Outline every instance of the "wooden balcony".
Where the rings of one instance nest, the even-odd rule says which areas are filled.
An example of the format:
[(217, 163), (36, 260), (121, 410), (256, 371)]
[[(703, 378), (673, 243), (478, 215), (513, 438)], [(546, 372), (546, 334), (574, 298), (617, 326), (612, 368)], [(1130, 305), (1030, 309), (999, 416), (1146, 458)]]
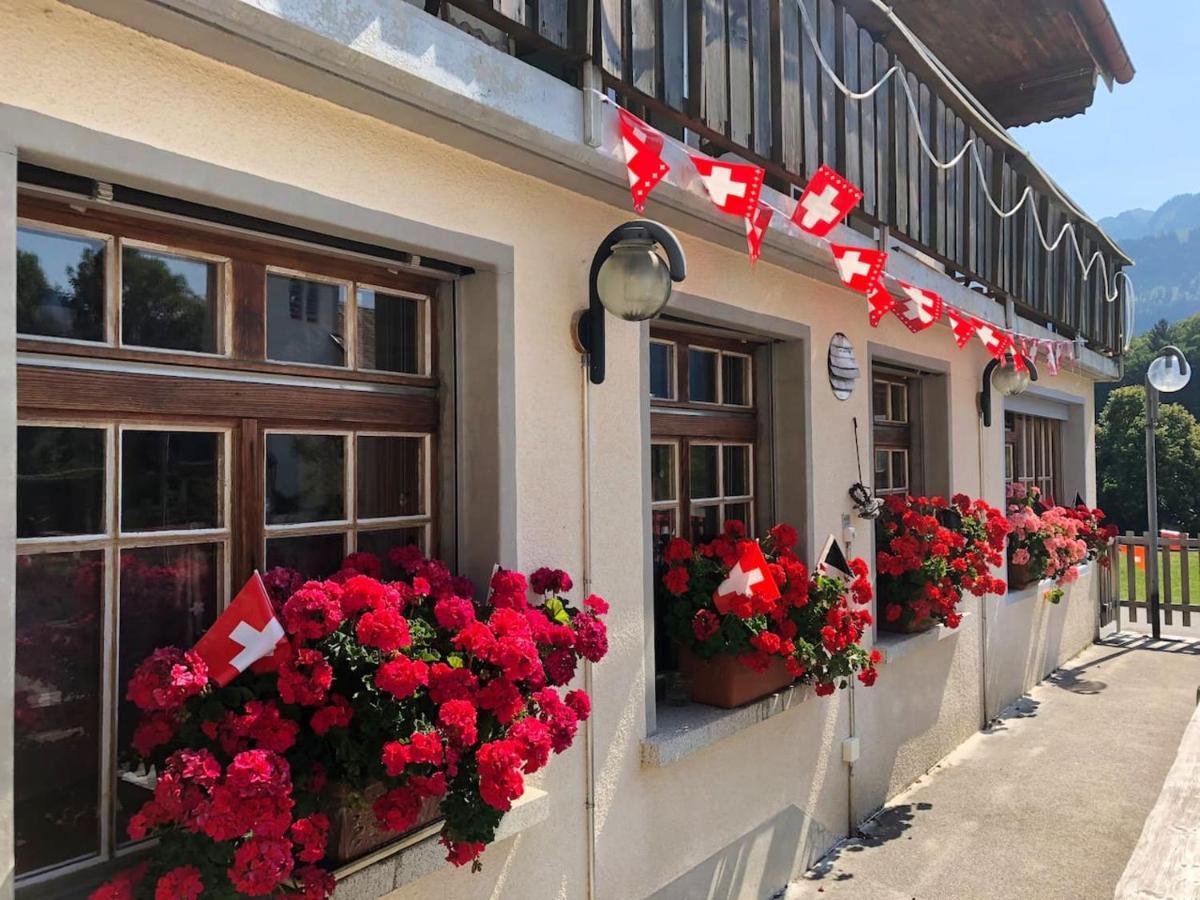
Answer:
[[(505, 34), (511, 51), (557, 76), (579, 83), (583, 67), (594, 63), (619, 101), (660, 129), (712, 155), (733, 153), (766, 169), (769, 184), (785, 192), (801, 187), (820, 164), (828, 164), (862, 187), (865, 198), (850, 223), (867, 234), (879, 229), (923, 254), (956, 279), (1000, 301), (1012, 300), (1023, 315), (1070, 337), (1082, 335), (1094, 350), (1118, 356), (1125, 340), (1125, 281), (1113, 275), (1131, 261), (1097, 227), (1060, 198), (1052, 183), (1020, 149), (1005, 139), (1002, 127), (930, 56), (922, 55), (871, 0), (452, 0), (452, 5)], [(921, 152), (921, 137), (941, 161), (953, 158), (969, 140), (976, 143), (982, 175), (996, 204), (1007, 211), (1030, 189), (1033, 203), (1003, 220), (990, 209), (973, 153), (945, 172)], [(821, 66), (805, 26), (806, 20), (825, 58), (852, 91), (866, 90), (894, 66), (900, 70), (868, 100), (847, 100)], [(1085, 262), (1099, 253), (1086, 280), (1068, 234), (1054, 252), (1045, 252), (1036, 233), (1033, 209), (1049, 242), (1072, 223)], [(905, 80), (918, 109), (914, 116), (899, 79)]]

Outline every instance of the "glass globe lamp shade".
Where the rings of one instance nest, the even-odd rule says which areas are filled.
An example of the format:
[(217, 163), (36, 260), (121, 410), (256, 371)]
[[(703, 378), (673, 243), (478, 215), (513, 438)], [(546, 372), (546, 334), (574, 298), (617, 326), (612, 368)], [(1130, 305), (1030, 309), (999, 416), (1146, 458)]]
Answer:
[(996, 369), (992, 377), (992, 385), (1001, 395), (1011, 396), (1023, 393), (1030, 386), (1031, 378), (1029, 371), (1018, 371), (1010, 361)]
[(1182, 389), (1189, 383), (1191, 371), (1188, 364), (1172, 354), (1164, 354), (1153, 360), (1147, 372), (1147, 378), (1152, 387), (1163, 393), (1173, 393)]
[(654, 241), (646, 239), (624, 239), (612, 246), (611, 254), (600, 267), (597, 278), (597, 290), (602, 304), (608, 312), (619, 318), (630, 321), (638, 321), (653, 318), (665, 307), (671, 294), (672, 282), (668, 265), (656, 251)]

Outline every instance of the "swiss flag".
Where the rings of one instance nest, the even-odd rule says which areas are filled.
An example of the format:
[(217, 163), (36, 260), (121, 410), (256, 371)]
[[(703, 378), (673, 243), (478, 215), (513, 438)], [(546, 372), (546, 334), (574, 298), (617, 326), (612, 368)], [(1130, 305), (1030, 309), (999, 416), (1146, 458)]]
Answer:
[(831, 243), (830, 248), (834, 256), (840, 278), (846, 286), (863, 294), (869, 294), (880, 279), (886, 259), (886, 252), (856, 247), (843, 246)]
[(720, 584), (714, 594), (714, 603), (718, 611), (722, 614), (728, 613), (734, 601), (740, 596), (754, 596), (766, 601), (773, 601), (780, 597), (780, 590), (769, 570), (767, 562), (757, 541), (741, 541), (738, 547), (739, 558), (724, 581)]
[(699, 155), (689, 155), (713, 203), (724, 212), (750, 219), (757, 213), (765, 171), (755, 165), (730, 163)]
[(751, 261), (756, 262), (761, 254), (761, 246), (770, 221), (773, 214), (773, 208), (760, 204), (757, 213), (752, 217), (745, 219), (748, 249)]
[(870, 308), (869, 315), (869, 322), (872, 327), (877, 327), (884, 315), (895, 307), (896, 300), (878, 280), (873, 286), (867, 296)]
[(963, 349), (974, 335), (976, 330), (974, 318), (951, 306), (946, 306), (946, 313), (950, 321), (955, 341), (959, 349)]
[(940, 295), (903, 282), (899, 282), (904, 295), (894, 309), (894, 313), (911, 332), (918, 333), (930, 327), (940, 320), (944, 307), (944, 301)]
[(275, 616), (269, 596), (257, 570), (213, 625), (200, 639), (194, 649), (206, 662), (212, 679), (222, 688), (257, 661), (274, 653), (278, 645), (286, 642), (283, 626)]
[(825, 237), (862, 199), (864, 193), (827, 165), (822, 165), (809, 181), (800, 197), (792, 216), (792, 221), (803, 230), (819, 237)]
[(1013, 349), (1013, 340), (1009, 334), (981, 320), (975, 320), (976, 332), (980, 340), (991, 355), (995, 358), (1002, 361), (1009, 350)]
[(618, 108), (618, 115), (627, 171), (634, 208), (639, 213), (644, 212), (645, 202), (649, 194), (669, 172), (669, 167), (663, 159), (664, 137), (640, 119), (623, 109)]

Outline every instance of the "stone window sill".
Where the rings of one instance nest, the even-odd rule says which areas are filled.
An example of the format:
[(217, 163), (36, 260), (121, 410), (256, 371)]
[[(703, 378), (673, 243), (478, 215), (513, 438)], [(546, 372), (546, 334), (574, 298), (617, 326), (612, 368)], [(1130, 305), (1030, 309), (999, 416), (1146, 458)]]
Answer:
[[(955, 630), (941, 624), (927, 631), (913, 634), (902, 634), (887, 632), (879, 632), (874, 645), (883, 655), (882, 665), (892, 664), (922, 647), (939, 642), (955, 635), (962, 630), (962, 622)], [(962, 613), (963, 622), (970, 617), (971, 612)]]
[[(336, 894), (337, 900), (374, 900), (451, 864), (445, 860), (446, 850), (438, 841), (441, 824), (440, 820), (404, 839), (346, 865), (334, 873), (338, 883)], [(546, 820), (551, 809), (547, 792), (527, 787), (524, 794), (504, 817), (496, 833), (497, 842), (514, 836)]]
[(794, 685), (736, 709), (721, 709), (700, 704), (681, 706), (659, 705), (657, 711), (657, 732), (642, 741), (642, 766), (658, 768), (668, 766), (700, 750), (763, 721), (783, 713), (814, 695), (810, 686)]

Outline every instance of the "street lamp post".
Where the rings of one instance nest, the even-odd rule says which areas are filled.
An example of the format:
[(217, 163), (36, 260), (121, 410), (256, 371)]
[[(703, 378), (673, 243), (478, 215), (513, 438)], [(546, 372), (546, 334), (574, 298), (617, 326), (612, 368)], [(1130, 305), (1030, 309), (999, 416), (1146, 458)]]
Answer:
[(1145, 381), (1146, 407), (1145, 441), (1148, 526), (1146, 562), (1148, 606), (1153, 640), (1161, 639), (1159, 580), (1159, 551), (1158, 499), (1156, 465), (1156, 441), (1155, 432), (1158, 421), (1160, 392), (1176, 392), (1186, 386), (1190, 378), (1190, 367), (1183, 353), (1176, 346), (1168, 345), (1162, 349), (1147, 370)]

